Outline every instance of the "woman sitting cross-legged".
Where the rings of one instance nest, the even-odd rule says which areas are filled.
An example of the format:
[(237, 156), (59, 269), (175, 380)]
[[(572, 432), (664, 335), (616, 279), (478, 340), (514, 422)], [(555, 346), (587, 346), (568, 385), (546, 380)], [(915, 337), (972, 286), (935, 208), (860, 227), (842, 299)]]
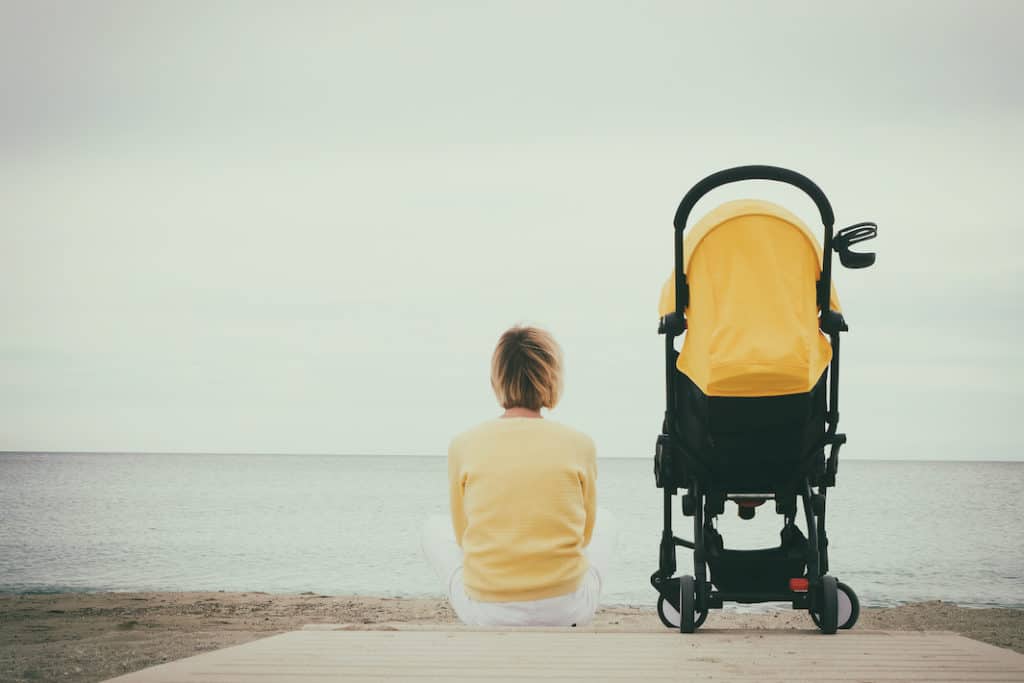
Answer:
[(442, 581), (453, 608), (464, 624), (487, 626), (566, 626), (589, 623), (596, 611), (610, 553), (610, 520), (603, 510), (597, 528), (595, 444), (587, 435), (541, 416), (541, 409), (556, 406), (562, 386), (562, 355), (550, 333), (533, 327), (515, 327), (502, 334), (492, 359), (491, 384), (505, 413), (456, 436), (448, 449), (451, 519), (435, 515), (426, 522), (422, 549)]

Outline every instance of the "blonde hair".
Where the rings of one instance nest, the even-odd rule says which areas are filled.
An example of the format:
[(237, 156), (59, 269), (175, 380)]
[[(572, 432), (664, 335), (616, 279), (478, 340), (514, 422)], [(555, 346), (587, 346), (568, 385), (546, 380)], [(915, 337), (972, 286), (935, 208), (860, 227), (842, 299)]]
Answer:
[(553, 408), (558, 402), (562, 389), (562, 351), (550, 333), (539, 328), (524, 326), (516, 326), (503, 333), (496, 346), (491, 363), (491, 384), (499, 402), (505, 409), (517, 407), (538, 410), (542, 407)]

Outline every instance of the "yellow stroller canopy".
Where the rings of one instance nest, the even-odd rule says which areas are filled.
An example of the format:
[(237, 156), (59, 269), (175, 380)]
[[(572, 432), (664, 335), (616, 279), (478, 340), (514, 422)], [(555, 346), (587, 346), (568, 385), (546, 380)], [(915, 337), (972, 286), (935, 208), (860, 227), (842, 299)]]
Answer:
[[(810, 392), (830, 362), (833, 349), (819, 327), (816, 283), (821, 273), (822, 249), (814, 235), (798, 217), (777, 204), (758, 200), (739, 200), (726, 203), (707, 214), (685, 235), (683, 264), (691, 292), (686, 312), (687, 329), (676, 366), (708, 396), (745, 397), (778, 396)], [(658, 314), (664, 316), (675, 311), (674, 271), (662, 289)], [(839, 313), (840, 309), (834, 285), (831, 291), (831, 309)]]

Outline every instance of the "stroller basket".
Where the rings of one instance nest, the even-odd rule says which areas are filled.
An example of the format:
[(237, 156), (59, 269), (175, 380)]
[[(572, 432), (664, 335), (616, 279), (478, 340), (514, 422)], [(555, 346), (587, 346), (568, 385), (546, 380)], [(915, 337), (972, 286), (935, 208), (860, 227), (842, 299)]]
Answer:
[(780, 547), (752, 550), (725, 550), (722, 537), (715, 531), (707, 535), (708, 549), (707, 557), (711, 583), (720, 590), (739, 596), (752, 594), (749, 599), (736, 598), (736, 602), (762, 602), (752, 598), (757, 595), (776, 595), (788, 591), (791, 577), (803, 577), (806, 566), (807, 538), (794, 525), (783, 532)]

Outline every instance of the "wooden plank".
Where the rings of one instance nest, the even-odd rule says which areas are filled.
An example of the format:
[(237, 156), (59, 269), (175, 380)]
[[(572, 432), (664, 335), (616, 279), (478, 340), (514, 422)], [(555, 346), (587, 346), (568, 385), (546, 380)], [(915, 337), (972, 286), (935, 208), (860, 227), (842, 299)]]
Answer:
[(1024, 655), (946, 633), (852, 631), (826, 637), (811, 631), (718, 631), (686, 636), (667, 631), (661, 633), (595, 632), (560, 630), (479, 631), (465, 630), (334, 631), (305, 629), (173, 662), (113, 679), (118, 683), (177, 683), (263, 681), (310, 683), (320, 680), (387, 681), (509, 681), (536, 680), (667, 681), (724, 679), (746, 681), (1024, 681)]

